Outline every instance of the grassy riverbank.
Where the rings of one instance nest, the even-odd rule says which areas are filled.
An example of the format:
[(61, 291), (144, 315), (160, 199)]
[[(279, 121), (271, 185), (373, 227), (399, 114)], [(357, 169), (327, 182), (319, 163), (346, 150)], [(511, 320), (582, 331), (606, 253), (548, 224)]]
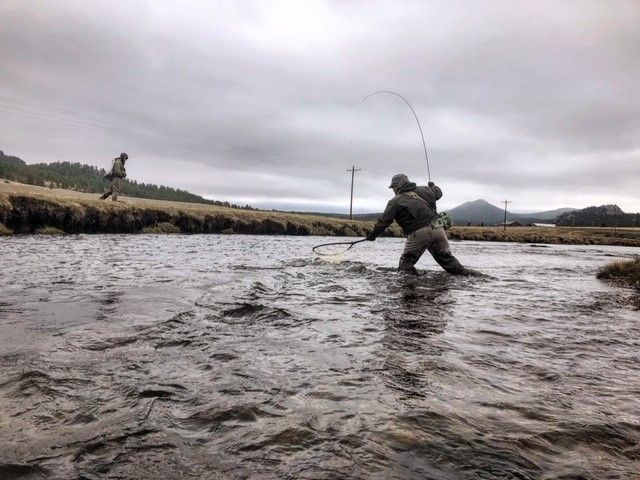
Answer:
[(610, 263), (604, 266), (598, 271), (597, 278), (611, 281), (623, 286), (628, 286), (634, 288), (635, 293), (629, 297), (624, 299), (623, 302), (628, 303), (638, 310), (640, 310), (640, 257), (636, 257), (635, 259), (623, 261), (618, 261)]
[(327, 217), (277, 212), (244, 210), (213, 205), (165, 201), (128, 197), (122, 197), (120, 202), (98, 200), (100, 195), (0, 181), (0, 224), (17, 234), (37, 233), (45, 228), (53, 228), (69, 233), (218, 233), (364, 236), (371, 227), (371, 222), (352, 221)]
[[(45, 188), (0, 180), (0, 234), (23, 234), (57, 232), (76, 233), (193, 233), (318, 235), (363, 237), (373, 228), (373, 221), (347, 220), (324, 216), (264, 211), (253, 211), (212, 205), (164, 201), (127, 197), (118, 202), (100, 201), (97, 194), (88, 194), (70, 190)], [(543, 244), (563, 244), (640, 246), (640, 229), (588, 228), (549, 228), (523, 227), (509, 228), (505, 231), (500, 227), (454, 227), (447, 233), (452, 240), (498, 241)], [(398, 236), (402, 234), (395, 224), (390, 234)]]
[(617, 261), (606, 265), (600, 269), (597, 275), (597, 278), (602, 279), (613, 280), (620, 283), (624, 283), (635, 287), (640, 290), (640, 257), (635, 259), (624, 261)]

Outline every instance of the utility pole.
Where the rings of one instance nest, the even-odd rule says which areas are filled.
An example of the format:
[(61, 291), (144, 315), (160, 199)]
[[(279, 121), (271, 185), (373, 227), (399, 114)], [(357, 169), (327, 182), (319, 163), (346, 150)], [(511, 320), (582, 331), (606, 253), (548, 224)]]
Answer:
[(350, 201), (350, 205), (349, 220), (352, 220), (352, 215), (353, 197), (354, 179), (354, 175), (356, 171), (360, 171), (362, 169), (355, 169), (355, 165), (354, 167), (353, 165), (351, 169), (347, 169), (347, 172), (351, 172), (351, 188)]
[(504, 211), (504, 217), (503, 230), (506, 231), (507, 215), (507, 205), (513, 202), (506, 200), (505, 200), (501, 202), (504, 203), (505, 206)]

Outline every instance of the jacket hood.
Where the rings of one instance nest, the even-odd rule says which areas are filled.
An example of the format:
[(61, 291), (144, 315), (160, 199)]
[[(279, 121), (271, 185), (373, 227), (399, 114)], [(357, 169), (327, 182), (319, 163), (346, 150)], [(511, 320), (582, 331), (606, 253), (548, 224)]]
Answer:
[(408, 181), (406, 181), (398, 186), (398, 194), (404, 193), (410, 191), (412, 191), (416, 189), (416, 183)]

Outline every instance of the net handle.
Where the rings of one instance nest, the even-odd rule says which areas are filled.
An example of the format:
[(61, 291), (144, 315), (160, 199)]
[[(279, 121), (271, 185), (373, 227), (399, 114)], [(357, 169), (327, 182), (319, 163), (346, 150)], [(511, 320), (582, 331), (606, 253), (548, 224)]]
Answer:
[(349, 246), (343, 253), (349, 250), (355, 245), (362, 242), (366, 241), (366, 237), (365, 239), (358, 240), (353, 242), (333, 242), (317, 245), (313, 247), (312, 246), (312, 251), (318, 255), (327, 255), (316, 251), (316, 249), (327, 246), (334, 245), (349, 245)]

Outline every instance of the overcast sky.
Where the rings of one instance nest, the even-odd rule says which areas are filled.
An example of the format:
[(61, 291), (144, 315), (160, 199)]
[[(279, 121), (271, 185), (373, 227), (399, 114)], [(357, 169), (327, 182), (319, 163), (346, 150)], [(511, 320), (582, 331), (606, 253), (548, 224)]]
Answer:
[(219, 2), (51, 1), (3, 0), (0, 4), (0, 149), (32, 163), (69, 160), (109, 168), (111, 159), (122, 151), (129, 153), (129, 178), (178, 187), (211, 198), (270, 208), (335, 211), (348, 211), (351, 164), (363, 170), (356, 173), (354, 204), (356, 211), (380, 211), (390, 197), (389, 178), (400, 171), (421, 183), (427, 182), (427, 169), (417, 124), (409, 108), (396, 96), (380, 94), (360, 103), (367, 94), (379, 90), (394, 90), (410, 100), (422, 122), (433, 178), (444, 190), (441, 209), (481, 197), (495, 204), (509, 198), (513, 212), (617, 203), (626, 211), (640, 211), (640, 1), (564, 1), (370, 2), (240, 1)]

